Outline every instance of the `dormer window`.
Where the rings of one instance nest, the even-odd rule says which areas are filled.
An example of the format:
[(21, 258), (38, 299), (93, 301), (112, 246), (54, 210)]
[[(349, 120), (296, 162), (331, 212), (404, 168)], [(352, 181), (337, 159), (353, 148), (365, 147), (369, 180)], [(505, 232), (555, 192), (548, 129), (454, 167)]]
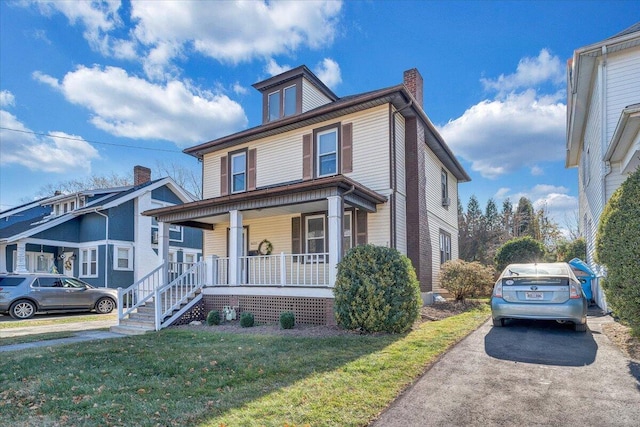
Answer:
[(281, 87), (267, 94), (267, 115), (268, 121), (273, 121), (296, 114), (300, 111), (297, 94), (298, 92), (297, 86), (298, 82), (285, 87)]
[(294, 85), (286, 88), (284, 90), (283, 111), (284, 109), (283, 115), (286, 117), (292, 115), (296, 113), (296, 86)]
[(268, 113), (269, 121), (277, 120), (280, 116), (280, 92), (279, 91), (268, 94)]

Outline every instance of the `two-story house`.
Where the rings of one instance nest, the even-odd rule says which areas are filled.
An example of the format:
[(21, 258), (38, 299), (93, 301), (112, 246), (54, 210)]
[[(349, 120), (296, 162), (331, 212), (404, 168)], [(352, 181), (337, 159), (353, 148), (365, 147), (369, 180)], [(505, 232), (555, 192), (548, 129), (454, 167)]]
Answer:
[[(632, 171), (640, 166), (640, 22), (631, 27), (605, 40), (576, 50), (567, 67), (567, 136), (566, 167), (578, 167), (579, 177), (579, 206), (580, 228), (587, 244), (587, 262), (600, 278), (604, 273), (601, 267), (594, 262), (595, 240), (601, 214), (610, 197)], [(606, 302), (600, 288), (596, 283), (594, 296), (599, 306), (606, 309)]]
[(206, 310), (228, 307), (251, 312), (261, 321), (276, 321), (282, 311), (294, 311), (299, 323), (333, 323), (333, 290), (337, 265), (344, 253), (353, 246), (368, 243), (396, 248), (410, 258), (416, 270), (423, 294), (437, 289), (440, 264), (458, 256), (457, 185), (470, 179), (423, 110), (423, 79), (416, 69), (405, 71), (402, 84), (351, 96), (338, 97), (304, 65), (253, 85), (262, 95), (262, 125), (183, 150), (203, 163), (203, 200), (148, 211), (165, 229), (169, 224), (198, 227), (204, 230), (204, 256), (213, 266), (203, 293)]
[(13, 208), (0, 213), (0, 272), (57, 272), (80, 278), (93, 285), (104, 287), (127, 287), (160, 265), (166, 260), (170, 263), (169, 270), (199, 261), (202, 255), (202, 231), (195, 229), (173, 225), (168, 231), (169, 239), (166, 258), (161, 258), (158, 250), (159, 242), (158, 224), (151, 217), (140, 215), (143, 211), (155, 208), (193, 202), (194, 198), (168, 177), (151, 181), (151, 169), (136, 165), (134, 169), (134, 185), (121, 187), (80, 191), (72, 194), (61, 193)]

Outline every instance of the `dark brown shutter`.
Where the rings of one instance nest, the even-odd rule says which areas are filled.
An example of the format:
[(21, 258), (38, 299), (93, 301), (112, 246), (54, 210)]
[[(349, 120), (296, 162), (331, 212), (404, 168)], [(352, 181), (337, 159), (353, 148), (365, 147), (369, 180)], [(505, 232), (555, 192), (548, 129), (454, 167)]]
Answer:
[(247, 176), (248, 184), (248, 190), (256, 190), (256, 149), (248, 149), (247, 164), (247, 170), (248, 178)]
[(356, 210), (356, 245), (362, 245), (367, 244), (368, 239), (367, 230), (367, 212), (362, 210)]
[(313, 159), (312, 138), (312, 134), (303, 135), (303, 180), (307, 180), (312, 179), (313, 175)]
[[(299, 254), (302, 252), (301, 237), (301, 217), (293, 217), (291, 220), (291, 246), (292, 254)], [(294, 262), (298, 262), (297, 257), (294, 257)]]
[(227, 195), (229, 193), (228, 188), (229, 184), (228, 175), (228, 166), (227, 164), (228, 160), (228, 156), (226, 155), (221, 157), (220, 170), (220, 195), (223, 196)]
[(341, 162), (342, 164), (341, 173), (349, 173), (353, 171), (353, 160), (352, 137), (352, 123), (348, 123), (342, 126), (341, 145), (342, 143), (341, 154)]

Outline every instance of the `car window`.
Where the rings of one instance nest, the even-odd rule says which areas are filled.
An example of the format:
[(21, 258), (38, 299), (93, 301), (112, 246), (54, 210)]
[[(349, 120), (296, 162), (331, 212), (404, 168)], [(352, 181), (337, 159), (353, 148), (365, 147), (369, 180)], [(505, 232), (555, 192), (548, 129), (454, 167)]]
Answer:
[(5, 287), (16, 286), (23, 282), (26, 279), (19, 277), (0, 277), (0, 287)]
[(81, 281), (74, 278), (64, 278), (64, 287), (69, 288), (86, 288), (87, 284)]
[(63, 287), (63, 282), (61, 278), (55, 277), (41, 277), (37, 279), (36, 284), (34, 284), (34, 286), (38, 286), (42, 288), (51, 288), (55, 287), (56, 288)]

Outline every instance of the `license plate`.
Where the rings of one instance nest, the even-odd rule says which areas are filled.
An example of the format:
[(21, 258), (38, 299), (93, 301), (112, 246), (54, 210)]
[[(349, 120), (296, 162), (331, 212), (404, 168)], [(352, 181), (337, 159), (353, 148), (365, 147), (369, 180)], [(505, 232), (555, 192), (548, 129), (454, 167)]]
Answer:
[(525, 298), (528, 300), (542, 300), (544, 299), (543, 294), (542, 292), (525, 292)]

